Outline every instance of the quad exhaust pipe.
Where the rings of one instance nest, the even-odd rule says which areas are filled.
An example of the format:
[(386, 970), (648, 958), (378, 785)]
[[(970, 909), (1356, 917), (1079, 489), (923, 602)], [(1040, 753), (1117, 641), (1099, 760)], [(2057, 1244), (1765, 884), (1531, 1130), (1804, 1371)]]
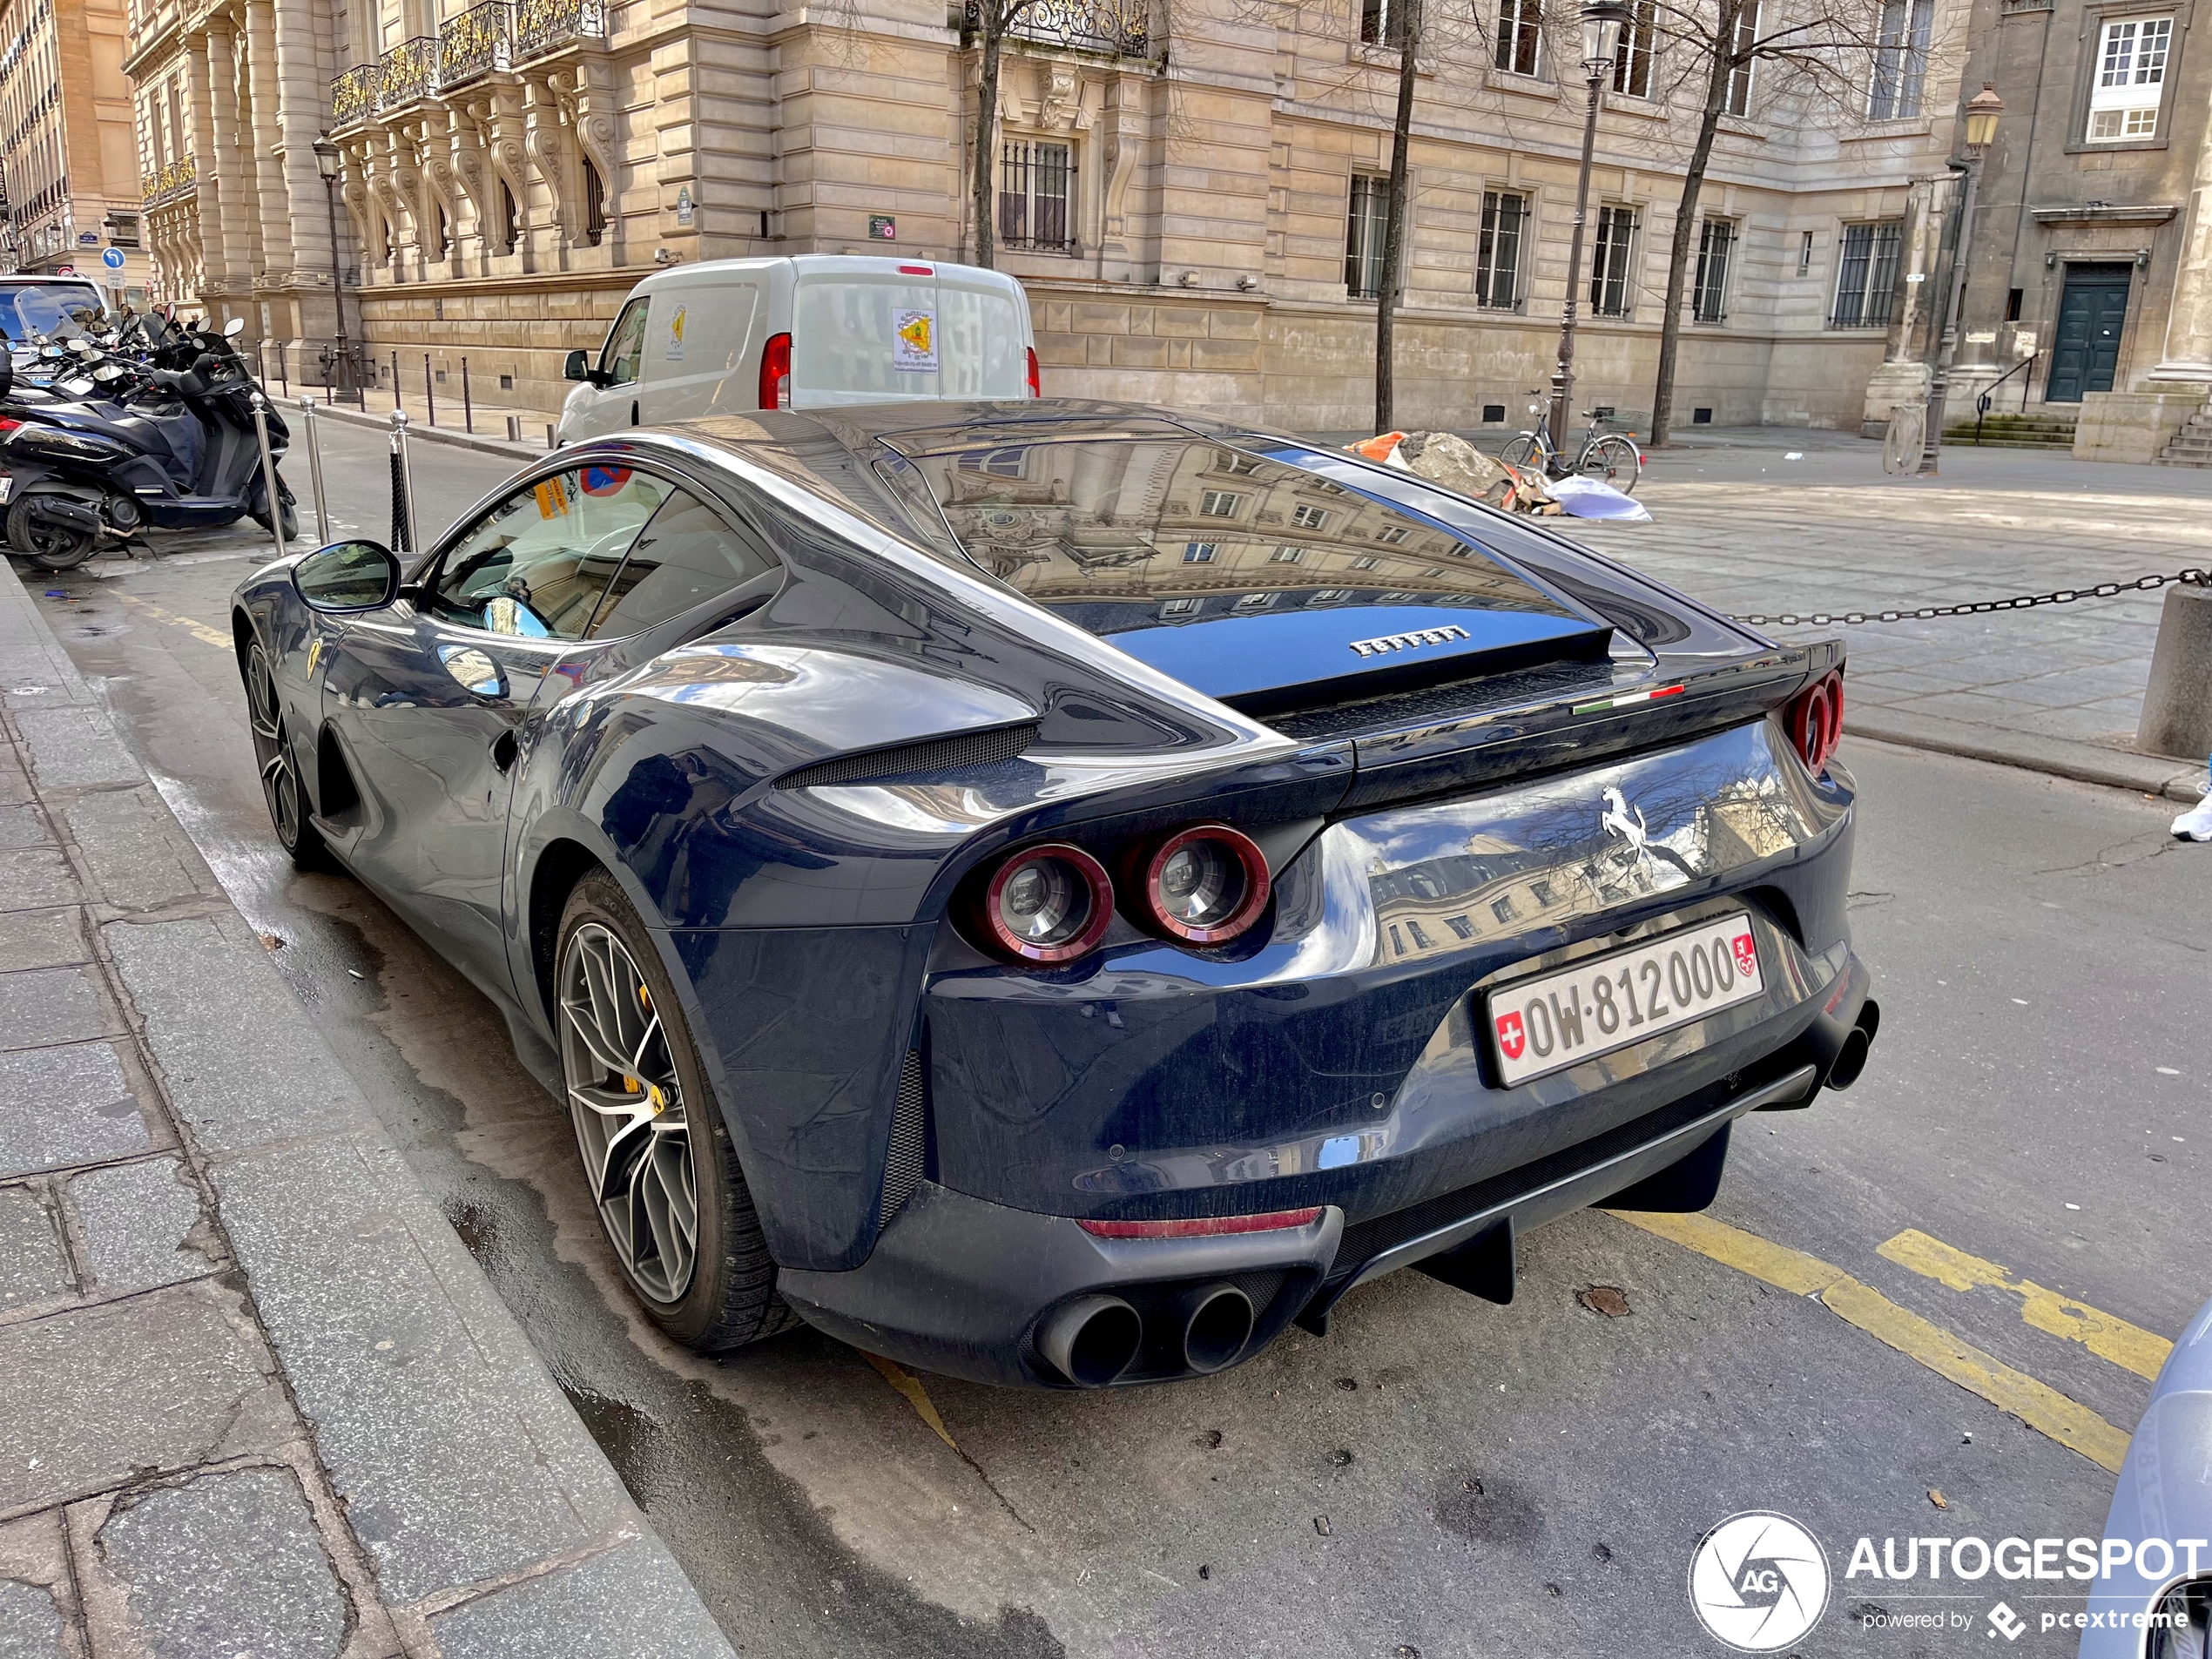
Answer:
[(1881, 1015), (1878, 1004), (1871, 997), (1865, 1001), (1854, 1026), (1846, 1034), (1824, 1080), (1825, 1087), (1840, 1091), (1851, 1086), (1863, 1073), (1870, 1054), (1871, 1042), (1878, 1032)]
[(1104, 1387), (1118, 1379), (1136, 1357), (1143, 1335), (1142, 1322), (1135, 1309), (1119, 1298), (1100, 1294), (1079, 1296), (1054, 1312), (1037, 1332), (1038, 1349), (1049, 1363), (1070, 1381), (1082, 1387)]
[[(1096, 1293), (1076, 1297), (1053, 1312), (1036, 1331), (1038, 1353), (1062, 1376), (1082, 1388), (1108, 1387), (1127, 1372), (1144, 1344), (1144, 1321), (1136, 1308), (1118, 1296)], [(1169, 1331), (1180, 1329), (1179, 1356), (1186, 1373), (1201, 1375), (1220, 1371), (1244, 1357), (1256, 1325), (1256, 1310), (1248, 1294), (1235, 1285), (1221, 1281), (1185, 1289), (1157, 1312), (1163, 1316)]]

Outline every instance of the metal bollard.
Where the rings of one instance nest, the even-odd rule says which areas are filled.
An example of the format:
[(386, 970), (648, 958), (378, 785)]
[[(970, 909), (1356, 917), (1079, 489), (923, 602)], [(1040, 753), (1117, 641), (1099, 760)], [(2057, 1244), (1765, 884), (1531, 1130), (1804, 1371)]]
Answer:
[(391, 355), (390, 368), (395, 412), (403, 408), (401, 396), (399, 362), (399, 354), (395, 350)]
[(287, 556), (287, 540), (283, 527), (283, 516), (280, 484), (271, 449), (267, 428), (268, 401), (258, 388), (250, 398), (263, 476), (265, 504), (269, 516), (271, 531), (277, 556), (281, 558)]
[(281, 395), (289, 396), (286, 349), (280, 341), (277, 347), (277, 374)]
[(427, 423), (432, 428), (435, 428), (435, 410), (431, 354), (425, 353), (423, 361), (425, 381)]
[(506, 417), (506, 426), (507, 442), (519, 444), (522, 441), (522, 431), (520, 416), (510, 415)]
[(320, 448), (320, 439), (315, 400), (312, 395), (303, 395), (299, 400), (309, 461), (311, 482), (318, 527), (319, 545), (327, 545), (332, 540)]
[(551, 423), (547, 423), (545, 427), (546, 441), (546, 448), (549, 451), (556, 448), (555, 426)]
[(395, 489), (393, 538), (395, 550), (411, 553), (416, 550), (415, 524), (408, 435), (408, 417), (402, 408), (392, 411), (391, 453), (393, 456)]
[(469, 368), (467, 359), (464, 354), (460, 361), (464, 414), (464, 432), (473, 435), (473, 417)]

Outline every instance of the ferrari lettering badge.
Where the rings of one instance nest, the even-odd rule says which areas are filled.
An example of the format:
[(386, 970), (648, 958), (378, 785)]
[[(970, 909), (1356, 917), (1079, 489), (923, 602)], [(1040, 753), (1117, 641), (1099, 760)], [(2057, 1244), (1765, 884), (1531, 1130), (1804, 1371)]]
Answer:
[(1423, 646), (1472, 638), (1467, 630), (1458, 625), (1439, 627), (1352, 642), (1350, 647), (1357, 655), (1365, 658)]

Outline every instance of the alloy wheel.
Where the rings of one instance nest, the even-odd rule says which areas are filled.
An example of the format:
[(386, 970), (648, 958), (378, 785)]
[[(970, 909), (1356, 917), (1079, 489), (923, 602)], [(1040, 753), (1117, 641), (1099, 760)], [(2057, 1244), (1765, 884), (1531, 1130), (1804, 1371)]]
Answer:
[(624, 943), (604, 925), (586, 921), (570, 934), (563, 952), (558, 981), (564, 1082), (579, 1149), (606, 1231), (626, 1272), (647, 1298), (664, 1305), (678, 1301), (690, 1288), (696, 1263), (698, 1222), (697, 1184), (685, 1102), (666, 1032), (649, 988)]
[(299, 846), (305, 813), (299, 780), (287, 751), (276, 690), (265, 651), (257, 644), (250, 653), (247, 677), (250, 722), (262, 787), (272, 820), (282, 844), (289, 850)]

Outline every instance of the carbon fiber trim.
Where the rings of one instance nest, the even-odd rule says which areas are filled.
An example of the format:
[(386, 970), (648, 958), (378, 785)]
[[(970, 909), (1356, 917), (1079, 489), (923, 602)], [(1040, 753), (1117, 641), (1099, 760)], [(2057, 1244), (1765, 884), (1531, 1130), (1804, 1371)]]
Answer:
[(926, 1098), (921, 1052), (916, 1048), (907, 1052), (897, 1094), (878, 1224), (887, 1225), (924, 1177), (926, 1167)]
[(1038, 725), (1031, 724), (900, 745), (817, 763), (777, 779), (775, 787), (787, 789), (896, 781), (917, 781), (948, 772), (1000, 763), (1018, 757), (1038, 737)]

